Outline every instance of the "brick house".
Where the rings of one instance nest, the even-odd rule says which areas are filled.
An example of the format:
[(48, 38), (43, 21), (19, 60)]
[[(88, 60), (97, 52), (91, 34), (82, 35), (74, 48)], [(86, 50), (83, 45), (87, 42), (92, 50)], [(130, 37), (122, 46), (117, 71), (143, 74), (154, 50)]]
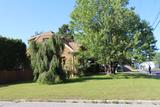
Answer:
[[(63, 67), (65, 70), (71, 73), (71, 72), (74, 73), (76, 72), (76, 70), (74, 66), (74, 65), (76, 62), (77, 61), (75, 56), (74, 53), (76, 53), (78, 51), (79, 47), (79, 45), (72, 40), (68, 40), (64, 38), (61, 38), (63, 42), (65, 47), (64, 46), (64, 50), (61, 57), (62, 57)], [(31, 37), (28, 41), (28, 42), (33, 41), (40, 42), (38, 43), (45, 41), (47, 39), (51, 38), (55, 36), (55, 33), (50, 31), (51, 32), (46, 32), (38, 34), (39, 35), (31, 36)]]

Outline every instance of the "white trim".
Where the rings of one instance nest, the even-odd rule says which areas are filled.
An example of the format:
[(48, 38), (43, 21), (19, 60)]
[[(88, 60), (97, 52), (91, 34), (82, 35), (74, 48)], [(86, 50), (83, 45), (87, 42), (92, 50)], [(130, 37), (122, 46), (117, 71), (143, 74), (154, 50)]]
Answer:
[(74, 52), (74, 50), (66, 44), (64, 45), (73, 52)]

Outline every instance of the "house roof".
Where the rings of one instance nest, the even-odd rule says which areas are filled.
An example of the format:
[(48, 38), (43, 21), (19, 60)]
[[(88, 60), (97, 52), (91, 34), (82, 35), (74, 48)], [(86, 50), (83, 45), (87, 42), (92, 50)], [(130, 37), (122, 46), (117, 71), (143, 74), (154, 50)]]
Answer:
[(33, 41), (31, 40), (37, 41), (39, 41), (37, 40), (41, 37), (44, 38), (48, 38), (54, 35), (55, 35), (55, 33), (51, 31), (49, 32), (44, 32), (37, 35), (31, 36), (29, 40), (27, 41)]
[[(31, 36), (29, 40), (27, 41), (33, 41), (31, 40), (38, 42), (42, 42), (44, 41), (39, 41), (40, 38), (46, 39), (44, 38), (52, 38), (50, 37), (55, 36), (55, 33), (51, 31), (49, 32), (44, 32), (37, 35)], [(78, 51), (79, 47), (78, 43), (74, 42), (73, 40), (67, 39), (63, 37), (61, 38), (67, 48), (73, 52), (74, 52)]]

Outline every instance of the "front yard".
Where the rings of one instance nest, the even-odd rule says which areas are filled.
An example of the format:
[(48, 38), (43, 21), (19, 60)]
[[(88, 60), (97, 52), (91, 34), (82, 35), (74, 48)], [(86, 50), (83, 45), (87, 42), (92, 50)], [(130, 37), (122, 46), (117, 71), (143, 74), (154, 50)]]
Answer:
[(105, 100), (103, 99), (113, 100), (117, 100), (121, 99), (126, 100), (160, 100), (160, 79), (137, 73), (131, 74), (120, 73), (113, 76), (100, 75), (81, 78), (82, 79), (75, 79), (71, 80), (66, 83), (53, 85), (44, 85), (36, 83), (20, 83), (16, 84), (0, 85), (0, 100), (16, 100), (20, 99), (35, 100), (42, 100), (46, 101), (58, 99), (100, 99)]

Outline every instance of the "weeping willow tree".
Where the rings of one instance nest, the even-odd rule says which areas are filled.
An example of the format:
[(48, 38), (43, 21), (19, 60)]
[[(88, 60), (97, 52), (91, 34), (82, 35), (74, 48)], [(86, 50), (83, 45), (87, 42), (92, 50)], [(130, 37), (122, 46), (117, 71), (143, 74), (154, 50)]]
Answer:
[(64, 49), (64, 45), (60, 38), (58, 36), (54, 36), (54, 38), (49, 39), (41, 43), (38, 43), (34, 41), (31, 42), (29, 46), (30, 55), (32, 68), (34, 72), (34, 80), (41, 83), (50, 84), (56, 83), (64, 81), (66, 77), (65, 73), (62, 68), (61, 59), (61, 55)]

